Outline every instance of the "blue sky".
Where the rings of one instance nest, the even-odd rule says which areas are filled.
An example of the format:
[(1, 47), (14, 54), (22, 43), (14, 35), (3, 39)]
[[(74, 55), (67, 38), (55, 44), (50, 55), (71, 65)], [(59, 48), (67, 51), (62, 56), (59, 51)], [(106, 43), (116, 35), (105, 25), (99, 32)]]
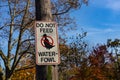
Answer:
[(78, 27), (77, 28), (77, 33), (79, 33), (81, 27), (85, 31), (87, 31), (87, 35), (86, 40), (90, 43), (94, 44), (94, 45), (98, 43), (102, 44), (105, 43), (106, 43), (107, 39), (111, 39), (120, 38), (120, 0), (89, 0), (89, 2), (88, 6), (82, 5), (82, 7), (80, 9), (73, 12), (72, 13), (72, 17), (75, 17), (77, 22)]

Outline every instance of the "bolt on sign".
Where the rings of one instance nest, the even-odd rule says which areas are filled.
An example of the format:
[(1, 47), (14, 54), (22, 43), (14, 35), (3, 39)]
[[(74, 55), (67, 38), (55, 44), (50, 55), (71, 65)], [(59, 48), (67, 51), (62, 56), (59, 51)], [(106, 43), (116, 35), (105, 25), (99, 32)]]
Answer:
[(36, 64), (39, 65), (56, 65), (60, 63), (60, 55), (59, 50), (58, 39), (57, 24), (54, 22), (46, 22), (36, 21), (35, 23), (35, 27), (36, 43)]

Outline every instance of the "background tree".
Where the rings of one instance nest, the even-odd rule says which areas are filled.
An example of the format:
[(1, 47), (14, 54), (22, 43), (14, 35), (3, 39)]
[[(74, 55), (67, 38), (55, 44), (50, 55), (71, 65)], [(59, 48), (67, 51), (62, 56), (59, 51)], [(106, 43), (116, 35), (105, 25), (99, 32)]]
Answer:
[[(31, 18), (29, 9), (30, 5), (30, 0), (29, 0), (25, 2), (20, 1), (16, 0), (12, 1), (14, 0), (7, 0), (7, 1), (2, 3), (7, 4), (7, 8), (4, 8), (9, 12), (4, 14), (8, 17), (6, 21), (5, 22), (3, 21), (2, 23), (4, 27), (0, 27), (3, 29), (0, 31), (2, 34), (0, 35), (1, 41), (6, 40), (4, 41), (8, 41), (5, 46), (6, 47), (7, 45), (7, 48), (3, 48), (3, 47), (1, 44), (2, 49), (0, 53), (0, 55), (4, 63), (5, 71), (5, 79), (7, 80), (11, 78), (11, 76), (15, 70), (20, 60), (23, 56), (23, 55), (28, 53), (28, 54), (33, 52), (28, 52), (31, 50), (28, 50), (32, 47), (31, 43), (32, 45), (34, 38), (32, 36), (31, 32), (31, 28), (27, 28), (29, 27), (31, 22), (33, 19)], [(5, 50), (6, 52), (3, 51)]]
[(59, 70), (60, 80), (65, 80), (69, 79), (72, 75), (70, 72), (70, 71), (75, 69), (81, 66), (82, 62), (83, 62), (85, 57), (86, 57), (87, 53), (87, 43), (84, 42), (84, 37), (86, 36), (86, 32), (84, 32), (80, 34), (77, 36), (75, 36), (71, 37), (71, 41), (73, 41), (68, 45), (64, 44), (60, 44), (60, 48), (61, 58), (61, 64), (59, 66)]
[(73, 71), (75, 72), (74, 75), (69, 79), (72, 80), (113, 80), (115, 79), (114, 68), (114, 64), (113, 66), (114, 62), (112, 60), (113, 55), (112, 57), (111, 53), (108, 52), (107, 47), (106, 45), (100, 45), (96, 47), (95, 47), (89, 55), (90, 56), (86, 57), (80, 65), (80, 66), (73, 70), (72, 69), (72, 73)]
[(98, 48), (93, 49), (93, 51), (90, 55), (89, 57), (90, 61), (90, 69), (93, 71), (90, 73), (94, 74), (90, 76), (93, 77), (93, 78), (103, 80), (101, 79), (110, 80), (112, 79), (114, 75), (113, 74), (113, 63), (111, 53), (109, 53), (109, 52), (106, 45), (102, 45), (100, 46), (96, 47)]
[(120, 39), (116, 39), (112, 40), (113, 39), (108, 39), (107, 41), (107, 45), (110, 51), (115, 54), (114, 59), (114, 74), (116, 74), (116, 76), (115, 76), (117, 80), (120, 78), (119, 76), (120, 74), (120, 51), (119, 53), (120, 47)]

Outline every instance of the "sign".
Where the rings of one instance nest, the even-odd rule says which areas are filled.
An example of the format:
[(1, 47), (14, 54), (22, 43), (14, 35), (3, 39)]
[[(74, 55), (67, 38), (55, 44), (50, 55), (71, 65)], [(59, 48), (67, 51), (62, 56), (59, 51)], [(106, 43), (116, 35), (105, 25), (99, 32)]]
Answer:
[(60, 63), (60, 55), (59, 50), (58, 39), (57, 24), (54, 22), (44, 22), (36, 21), (35, 23), (35, 27), (36, 43), (36, 61), (37, 65), (56, 65)]

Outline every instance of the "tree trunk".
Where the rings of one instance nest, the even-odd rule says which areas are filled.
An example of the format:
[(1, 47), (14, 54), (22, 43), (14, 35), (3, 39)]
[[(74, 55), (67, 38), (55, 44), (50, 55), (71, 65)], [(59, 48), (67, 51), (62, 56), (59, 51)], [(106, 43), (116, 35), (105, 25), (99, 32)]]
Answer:
[(36, 2), (36, 20), (43, 21), (52, 21), (51, 7), (51, 3), (50, 0), (35, 0)]
[(6, 65), (5, 76), (5, 80), (11, 80), (11, 74), (12, 76), (11, 72), (10, 67), (9, 69), (10, 65), (8, 65), (7, 67)]
[(11, 80), (11, 75), (9, 71), (6, 75), (6, 76), (5, 80)]
[(3, 78), (3, 74), (0, 70), (0, 80), (5, 80)]

